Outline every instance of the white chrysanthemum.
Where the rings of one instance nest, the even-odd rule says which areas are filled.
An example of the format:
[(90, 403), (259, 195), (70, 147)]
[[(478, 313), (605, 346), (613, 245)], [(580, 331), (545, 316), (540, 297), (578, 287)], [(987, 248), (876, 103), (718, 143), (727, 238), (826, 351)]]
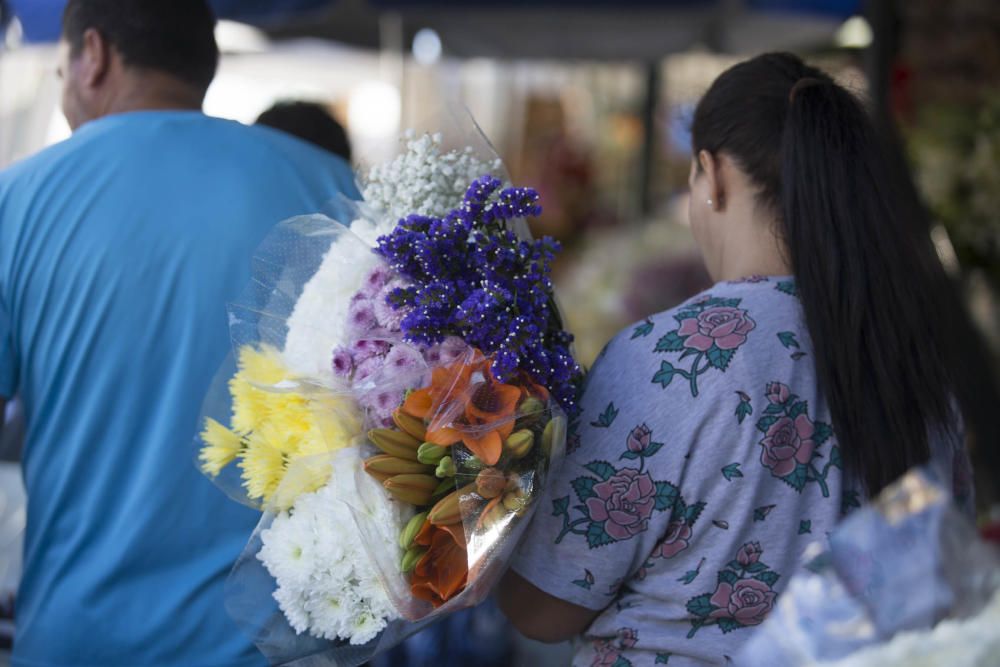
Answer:
[(277, 515), (270, 528), (260, 532), (263, 546), (258, 555), (279, 586), (273, 595), (295, 632), (331, 640), (344, 639), (354, 644), (363, 644), (371, 640), (391, 621), (399, 617), (382, 583), (371, 554), (379, 554), (380, 562), (396, 564), (401, 555), (396, 539), (406, 517), (402, 509), (377, 482), (363, 472), (359, 450), (352, 448), (339, 451), (333, 460), (333, 472), (328, 483), (317, 491), (300, 496), (291, 511)]
[(257, 557), (264, 563), (269, 572), (279, 583), (291, 588), (302, 588), (308, 585), (316, 566), (317, 542), (310, 525), (296, 516), (292, 516), (282, 513), (273, 522), (271, 528), (261, 532), (262, 547)]

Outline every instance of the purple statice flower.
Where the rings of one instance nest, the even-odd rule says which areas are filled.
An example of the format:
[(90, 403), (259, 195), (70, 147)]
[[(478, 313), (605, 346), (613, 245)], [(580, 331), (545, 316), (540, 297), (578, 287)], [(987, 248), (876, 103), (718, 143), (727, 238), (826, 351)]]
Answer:
[(373, 338), (361, 338), (353, 342), (350, 349), (354, 359), (355, 364), (360, 364), (373, 357), (380, 356), (384, 356), (391, 348), (391, 344), (385, 340)]
[(374, 299), (381, 292), (385, 285), (391, 281), (393, 277), (391, 269), (384, 263), (379, 263), (367, 273), (363, 281), (361, 291), (358, 293), (367, 298)]
[(569, 414), (576, 414), (575, 393), (583, 373), (569, 352), (572, 337), (564, 331), (552, 298), (551, 264), (560, 245), (552, 239), (522, 240), (510, 229), (516, 219), (540, 215), (537, 192), (527, 188), (501, 188), (501, 181), (489, 175), (474, 180), (459, 207), (442, 217), (408, 216), (389, 234), (378, 239), (376, 252), (405, 283), (386, 285), (385, 304), (399, 316), (398, 327), (407, 342), (435, 351), (442, 363), (449, 363), (471, 346), (493, 356), (493, 370), (501, 378), (512, 382), (522, 372), (548, 388)]
[(354, 357), (349, 349), (343, 347), (339, 347), (334, 350), (332, 357), (332, 369), (335, 376), (343, 378), (349, 378), (354, 370)]
[(358, 299), (352, 301), (348, 311), (348, 328), (351, 332), (363, 334), (378, 326), (373, 303), (370, 299)]
[(423, 357), (428, 366), (434, 367), (442, 365), (441, 345), (434, 345), (423, 350)]

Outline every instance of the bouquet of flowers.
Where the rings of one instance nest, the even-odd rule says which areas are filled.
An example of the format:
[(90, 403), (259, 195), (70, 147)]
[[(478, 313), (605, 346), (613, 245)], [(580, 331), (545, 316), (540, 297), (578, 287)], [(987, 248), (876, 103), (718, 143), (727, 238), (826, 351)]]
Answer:
[(440, 136), (407, 134), (402, 155), (369, 171), (361, 202), (338, 201), (331, 217), (316, 215), (283, 221), (263, 243), (255, 259), (253, 284), (229, 313), (236, 361), (223, 368), (206, 401), (204, 425), (198, 444), (201, 469), (235, 498), (265, 511), (261, 522), (230, 577), (226, 606), (273, 663), (320, 656), (336, 664), (360, 664), (442, 614), (481, 602), (502, 572), (552, 464), (564, 447), (567, 415), (573, 415), (580, 371), (553, 299), (549, 267), (559, 246), (550, 239), (532, 240), (524, 220), (540, 213), (537, 192), (503, 185), (496, 156), (481, 160), (472, 148), (445, 152)]

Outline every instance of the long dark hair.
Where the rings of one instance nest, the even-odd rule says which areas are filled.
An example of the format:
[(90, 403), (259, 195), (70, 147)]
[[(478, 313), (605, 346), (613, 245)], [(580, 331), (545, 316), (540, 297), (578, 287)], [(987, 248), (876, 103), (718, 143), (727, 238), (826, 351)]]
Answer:
[(771, 209), (777, 217), (814, 348), (814, 359), (820, 385), (828, 401), (845, 469), (873, 494), (914, 466), (930, 459), (930, 438), (956, 436), (955, 387), (946, 328), (939, 318), (941, 268), (927, 236), (916, 233), (896, 197), (872, 122), (860, 100), (825, 73), (790, 54), (765, 54), (731, 67), (716, 80), (698, 105), (693, 122), (693, 149), (732, 157), (758, 188), (758, 203)]

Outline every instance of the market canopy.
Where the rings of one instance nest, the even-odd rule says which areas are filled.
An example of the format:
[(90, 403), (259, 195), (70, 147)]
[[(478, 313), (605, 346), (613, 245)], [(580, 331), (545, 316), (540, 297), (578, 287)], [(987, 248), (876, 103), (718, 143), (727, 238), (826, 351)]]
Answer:
[[(797, 48), (826, 43), (842, 21), (860, 10), (860, 0), (483, 0), (464, 0), (209, 0), (219, 17), (257, 25), (275, 37), (321, 37), (370, 49), (386, 44), (386, 16), (397, 17), (398, 36), (406, 45), (420, 28), (432, 28), (439, 34), (448, 54), (467, 57), (536, 58), (652, 59), (699, 45), (721, 52), (742, 52), (781, 48)], [(0, 0), (6, 15), (17, 16), (28, 42), (56, 42), (65, 0)]]

